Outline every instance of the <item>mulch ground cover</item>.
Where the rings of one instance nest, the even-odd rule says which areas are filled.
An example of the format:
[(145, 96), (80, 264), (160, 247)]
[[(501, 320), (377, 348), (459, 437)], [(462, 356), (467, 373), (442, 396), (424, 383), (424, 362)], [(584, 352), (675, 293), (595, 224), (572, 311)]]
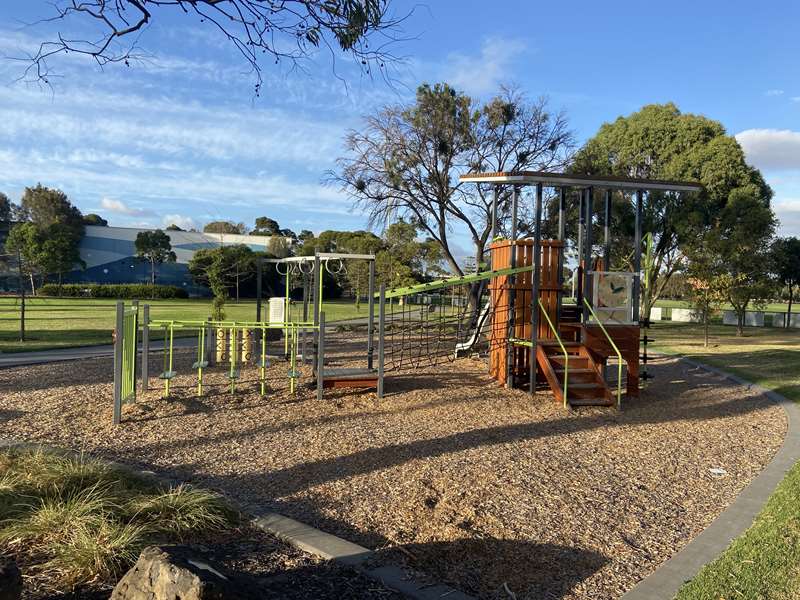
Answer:
[[(674, 359), (659, 359), (650, 365), (655, 378), (639, 399), (626, 399), (622, 410), (595, 407), (566, 412), (544, 389), (533, 398), (524, 391), (502, 389), (488, 377), (485, 360), (466, 358), (421, 370), (388, 373), (385, 398), (379, 401), (373, 392), (328, 390), (320, 403), (304, 381), (295, 396), (287, 392), (287, 364), (278, 361), (268, 370), (269, 394), (259, 397), (256, 368), (246, 369), (232, 396), (223, 367), (208, 372), (206, 395), (197, 399), (191, 353), (178, 354), (171, 398), (162, 400), (158, 379), (151, 379), (153, 389), (125, 408), (123, 425), (111, 426), (112, 362), (106, 359), (0, 370), (0, 436), (82, 449), (222, 491), (246, 508), (274, 510), (379, 551), (377, 561), (393, 562), (483, 598), (615, 599), (682, 547), (714, 519), (757, 474), (780, 447), (787, 427), (783, 410), (758, 393)], [(151, 373), (157, 373), (159, 358), (154, 356)]]

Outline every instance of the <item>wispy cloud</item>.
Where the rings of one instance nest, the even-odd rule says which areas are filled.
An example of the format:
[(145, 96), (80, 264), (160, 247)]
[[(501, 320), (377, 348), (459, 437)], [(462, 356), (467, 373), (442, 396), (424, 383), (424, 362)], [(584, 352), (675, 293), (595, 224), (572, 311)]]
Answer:
[(800, 103), (800, 96), (793, 96), (792, 98), (791, 96), (791, 101), (795, 102)]
[(165, 214), (162, 219), (162, 224), (165, 228), (170, 225), (175, 225), (185, 230), (196, 228), (198, 223), (191, 217), (178, 214)]
[(462, 54), (451, 54), (448, 58), (445, 68), (445, 79), (457, 87), (469, 93), (479, 95), (497, 91), (499, 85), (508, 79), (516, 59), (526, 52), (527, 46), (523, 40), (495, 37), (489, 37), (483, 41), (480, 53), (476, 56), (470, 56)]
[(742, 147), (750, 163), (761, 169), (768, 170), (800, 170), (800, 131), (769, 129), (749, 129), (736, 134), (736, 138)]
[(100, 200), (100, 205), (103, 210), (110, 212), (128, 216), (145, 216), (151, 214), (150, 211), (131, 207), (122, 201), (105, 197)]
[(780, 221), (780, 234), (786, 236), (800, 236), (800, 196), (798, 197), (782, 197), (773, 201), (773, 207)]
[(765, 92), (766, 97), (767, 96), (772, 96), (770, 97), (780, 96), (784, 94), (784, 90), (780, 89), (770, 89)]

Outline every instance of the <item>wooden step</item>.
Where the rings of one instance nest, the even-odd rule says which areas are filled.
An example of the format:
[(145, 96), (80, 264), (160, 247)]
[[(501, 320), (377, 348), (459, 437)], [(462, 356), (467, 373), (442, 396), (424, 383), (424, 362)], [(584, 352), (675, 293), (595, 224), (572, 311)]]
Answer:
[[(568, 361), (570, 372), (574, 369), (585, 369), (590, 368), (589, 359), (583, 356), (579, 356), (570, 356)], [(563, 368), (566, 361), (563, 355), (549, 355), (549, 359), (554, 368)]]
[(580, 397), (582, 398), (569, 397), (568, 401), (571, 406), (613, 406), (614, 402), (609, 400), (605, 397)]
[[(574, 368), (571, 364), (568, 373), (568, 381), (570, 385), (574, 382), (576, 383), (596, 381), (598, 374), (594, 369), (588, 368)], [(555, 372), (560, 381), (563, 381), (565, 369), (560, 367), (554, 369)]]

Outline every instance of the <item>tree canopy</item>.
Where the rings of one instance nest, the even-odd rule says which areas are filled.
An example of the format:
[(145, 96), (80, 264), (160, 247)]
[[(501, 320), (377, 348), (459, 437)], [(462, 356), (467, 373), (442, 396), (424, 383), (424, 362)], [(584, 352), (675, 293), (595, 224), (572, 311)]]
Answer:
[[(703, 185), (703, 191), (694, 194), (658, 192), (649, 193), (645, 202), (643, 230), (654, 235), (654, 268), (651, 272), (650, 293), (641, 313), (646, 314), (658, 298), (671, 275), (684, 265), (682, 247), (714, 226), (714, 220), (728, 204), (733, 190), (742, 189), (744, 194), (768, 207), (773, 193), (759, 171), (747, 164), (743, 151), (735, 139), (727, 134), (720, 123), (702, 116), (682, 113), (673, 103), (649, 105), (632, 114), (601, 126), (600, 130), (576, 154), (570, 170), (580, 174), (696, 181)], [(617, 253), (612, 262), (630, 265), (633, 248), (634, 205), (631, 195), (614, 193), (613, 246)]]
[(102, 226), (108, 226), (108, 221), (102, 217), (94, 213), (90, 213), (83, 216), (83, 221), (85, 225)]
[[(58, 28), (54, 37), (40, 44), (37, 52), (28, 58), (27, 74), (40, 81), (49, 82), (49, 62), (60, 54), (72, 54), (89, 58), (102, 67), (114, 62), (131, 66), (144, 57), (139, 48), (142, 34), (152, 23), (162, 23), (167, 28), (173, 15), (208, 29), (242, 56), (256, 77), (255, 92), (260, 93), (262, 65), (266, 55), (276, 63), (287, 60), (292, 66), (321, 47), (330, 51), (333, 57), (339, 52), (350, 55), (361, 69), (369, 73), (375, 65), (381, 71), (396, 58), (389, 51), (389, 44), (403, 19), (389, 14), (389, 0), (295, 0), (290, 3), (258, 0), (86, 0), (79, 2), (71, 0), (58, 0), (51, 3), (53, 14), (44, 21)], [(99, 31), (99, 39), (86, 39), (80, 35), (88, 29)]]
[(800, 284), (800, 240), (796, 237), (777, 238), (773, 244), (771, 251), (774, 271), (778, 282), (782, 286), (786, 287), (788, 291), (788, 315), (784, 325), (789, 328), (791, 318), (794, 295), (794, 288)]
[(172, 248), (169, 236), (163, 230), (154, 230), (150, 231), (140, 231), (137, 235), (135, 241), (135, 246), (137, 257), (149, 261), (151, 268), (151, 284), (154, 285), (156, 280), (156, 269), (158, 265), (165, 263), (174, 263), (177, 259), (176, 255)]
[[(466, 171), (556, 170), (565, 167), (574, 142), (564, 114), (550, 112), (547, 100), (543, 98), (531, 102), (520, 91), (503, 87), (494, 98), (482, 104), (446, 84), (420, 85), (413, 104), (386, 107), (365, 119), (364, 127), (349, 132), (345, 141), (347, 155), (339, 159), (337, 171), (329, 173), (329, 182), (340, 185), (368, 214), (372, 224), (385, 224), (402, 217), (440, 245), (443, 259), (455, 273), (463, 274), (450, 238), (455, 227), (466, 230), (472, 241), (477, 262), (481, 263), (491, 229), (490, 221), (493, 186), (463, 185), (457, 177)], [(501, 217), (510, 211), (510, 191), (506, 185), (499, 199)]]
[(203, 232), (209, 233), (228, 234), (242, 234), (246, 233), (246, 226), (242, 223), (234, 223), (230, 221), (213, 221), (206, 224), (203, 229)]

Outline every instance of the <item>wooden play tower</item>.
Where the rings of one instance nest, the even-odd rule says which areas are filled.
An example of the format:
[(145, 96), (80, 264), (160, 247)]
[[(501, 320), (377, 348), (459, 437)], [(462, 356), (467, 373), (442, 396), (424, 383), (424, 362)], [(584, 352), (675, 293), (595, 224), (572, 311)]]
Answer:
[[(505, 386), (526, 388), (532, 393), (541, 385), (548, 386), (557, 400), (567, 406), (620, 405), (623, 386), (628, 396), (639, 395), (640, 329), (639, 313), (643, 202), (645, 191), (675, 193), (700, 191), (701, 185), (692, 183), (533, 172), (471, 174), (461, 177), (462, 181), (494, 186), (491, 223), (496, 224), (500, 185), (511, 185), (511, 240), (496, 239), (490, 246), (491, 270), (530, 266), (532, 270), (492, 278), (489, 284), (492, 320), (489, 328), (490, 374)], [(637, 206), (632, 272), (610, 272), (604, 266), (610, 264), (610, 218), (613, 189), (632, 192)], [(566, 207), (569, 190), (578, 194), (577, 264), (573, 265), (576, 297), (567, 299), (564, 282), (566, 237)], [(534, 235), (532, 239), (516, 239), (516, 218), (519, 187), (536, 185)], [(543, 190), (545, 186), (558, 188), (558, 239), (541, 239)], [(604, 237), (601, 256), (595, 256), (592, 237), (595, 213), (593, 206), (595, 192), (597, 188), (605, 190), (603, 217)], [(626, 376), (621, 375), (624, 363)]]

